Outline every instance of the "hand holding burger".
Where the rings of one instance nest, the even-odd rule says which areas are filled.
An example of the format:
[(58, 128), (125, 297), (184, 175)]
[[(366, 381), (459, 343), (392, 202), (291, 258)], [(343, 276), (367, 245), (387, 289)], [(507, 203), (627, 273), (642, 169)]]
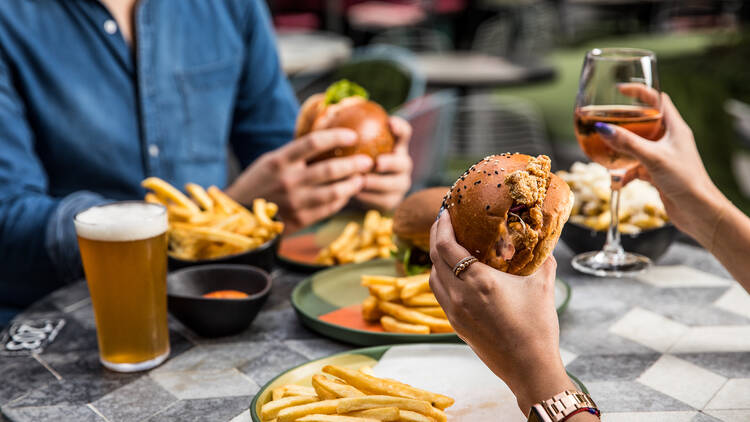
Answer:
[(411, 133), (410, 125), (402, 119), (388, 116), (380, 106), (362, 97), (367, 94), (359, 87), (345, 80), (331, 86), (326, 93), (313, 96), (304, 104), (298, 117), (295, 140), (280, 148), (263, 155), (247, 168), (227, 190), (228, 194), (244, 204), (259, 196), (279, 204), (280, 214), (290, 232), (294, 231), (334, 214), (354, 200), (369, 208), (390, 209), (398, 203), (410, 186), (411, 161), (408, 155), (408, 143)]
[(297, 136), (302, 136), (308, 133), (329, 128), (350, 128), (358, 134), (358, 140), (354, 145), (334, 149), (313, 157), (313, 162), (334, 157), (342, 157), (361, 154), (371, 157), (375, 162), (372, 172), (365, 174), (362, 191), (354, 197), (364, 208), (373, 208), (385, 211), (393, 209), (401, 200), (410, 187), (412, 163), (408, 153), (408, 142), (411, 136), (411, 126), (399, 117), (389, 117), (380, 105), (368, 99), (368, 94), (361, 86), (346, 80), (342, 80), (332, 85), (324, 94), (313, 95), (303, 103), (297, 123), (296, 132)]
[[(488, 157), (473, 166), (455, 182), (443, 202), (443, 208), (430, 233), (430, 255), (433, 265), (430, 277), (430, 286), (456, 332), (497, 376), (503, 379), (517, 397), (519, 408), (527, 415), (531, 406), (564, 391), (577, 389), (566, 374), (559, 352), (559, 327), (554, 301), (554, 288), (556, 263), (551, 253), (572, 207), (573, 198), (566, 184), (550, 172), (550, 161), (546, 156), (532, 157), (520, 154), (505, 154)], [(457, 264), (469, 256), (478, 260), (456, 273)], [(574, 415), (571, 420), (599, 420), (595, 416), (588, 414)]]
[(554, 286), (556, 263), (553, 257), (548, 257), (538, 271), (530, 276), (518, 276), (499, 271), (487, 265), (478, 262), (470, 266), (458, 278), (451, 268), (460, 260), (469, 255), (468, 251), (456, 242), (449, 212), (442, 212), (440, 218), (432, 227), (430, 254), (433, 264), (430, 279), (430, 286), (456, 332), (492, 371), (505, 382), (517, 397), (519, 407), (526, 415), (533, 404), (547, 399), (564, 390), (575, 388), (567, 376), (559, 354), (559, 327), (554, 302)]

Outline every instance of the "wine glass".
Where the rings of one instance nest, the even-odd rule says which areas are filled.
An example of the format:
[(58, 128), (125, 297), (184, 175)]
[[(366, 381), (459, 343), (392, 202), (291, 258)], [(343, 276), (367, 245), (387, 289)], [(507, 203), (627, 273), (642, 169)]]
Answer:
[(636, 170), (638, 163), (634, 157), (614, 151), (605, 144), (597, 130), (604, 123), (623, 127), (647, 139), (655, 141), (664, 136), (665, 130), (663, 122), (655, 55), (652, 51), (627, 48), (592, 49), (586, 55), (581, 74), (574, 115), (575, 131), (579, 144), (588, 157), (607, 168), (611, 178), (611, 194), (610, 205), (611, 221), (607, 233), (606, 242), (602, 250), (577, 255), (572, 262), (573, 267), (579, 271), (593, 275), (621, 277), (643, 272), (652, 264), (648, 257), (623, 251), (620, 241), (620, 233), (618, 229), (620, 188), (627, 173)]

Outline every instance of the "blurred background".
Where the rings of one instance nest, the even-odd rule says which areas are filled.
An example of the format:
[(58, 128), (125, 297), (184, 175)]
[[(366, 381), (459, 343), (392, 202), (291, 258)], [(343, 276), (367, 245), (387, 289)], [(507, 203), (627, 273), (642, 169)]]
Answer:
[(268, 0), (278, 35), (282, 64), (301, 101), (339, 78), (348, 78), (366, 87), (374, 100), (410, 121), (415, 129), (410, 151), (414, 161), (414, 187), (451, 183), (469, 165), (489, 153), (514, 152), (551, 154), (557, 169), (568, 168), (575, 160), (587, 161), (577, 144), (573, 130), (573, 109), (584, 52), (595, 47), (632, 47), (650, 49), (657, 54), (662, 89), (669, 94), (693, 130), (706, 166), (715, 183), (746, 213), (750, 213), (750, 2), (685, 0)]

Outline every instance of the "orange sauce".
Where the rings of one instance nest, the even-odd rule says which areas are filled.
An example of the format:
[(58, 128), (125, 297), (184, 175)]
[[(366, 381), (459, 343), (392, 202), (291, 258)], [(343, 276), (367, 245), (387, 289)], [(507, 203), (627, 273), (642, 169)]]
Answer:
[(246, 293), (240, 291), (234, 290), (218, 290), (216, 291), (210, 292), (201, 296), (205, 298), (222, 299), (241, 299), (249, 297)]

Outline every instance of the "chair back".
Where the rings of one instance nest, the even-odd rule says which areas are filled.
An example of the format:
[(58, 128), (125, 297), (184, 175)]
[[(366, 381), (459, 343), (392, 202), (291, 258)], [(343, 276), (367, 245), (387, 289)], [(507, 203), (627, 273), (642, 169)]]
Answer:
[(452, 42), (446, 34), (435, 29), (424, 27), (401, 27), (386, 30), (373, 37), (371, 43), (397, 46), (413, 52), (443, 52), (453, 50)]
[(483, 22), (477, 27), (471, 49), (487, 54), (507, 58), (521, 62), (538, 62), (554, 45), (559, 34), (559, 15), (554, 6), (545, 1), (533, 1), (517, 6), (512, 13), (505, 13), (499, 14)]
[(390, 113), (408, 101), (423, 95), (426, 88), (425, 78), (419, 73), (413, 62), (412, 52), (398, 47), (386, 45), (374, 45), (358, 49), (351, 60), (338, 67), (332, 74), (331, 81), (342, 79), (348, 79), (364, 87), (369, 93), (372, 100), (379, 103)]
[(407, 103), (395, 113), (402, 117), (412, 125), (412, 135), (409, 147), (409, 153), (413, 161), (412, 180), (412, 190), (418, 190), (428, 186), (447, 183), (441, 176), (444, 172), (448, 148), (451, 141), (454, 118), (457, 107), (457, 96), (454, 90), (443, 90), (417, 98)]
[(546, 154), (554, 160), (554, 151), (547, 138), (544, 121), (541, 114), (534, 104), (522, 98), (489, 94), (475, 94), (461, 98), (454, 128), (454, 142), (450, 143), (449, 155), (451, 159), (451, 171), (458, 175), (468, 166), (488, 155), (510, 152), (517, 152), (532, 155)]

